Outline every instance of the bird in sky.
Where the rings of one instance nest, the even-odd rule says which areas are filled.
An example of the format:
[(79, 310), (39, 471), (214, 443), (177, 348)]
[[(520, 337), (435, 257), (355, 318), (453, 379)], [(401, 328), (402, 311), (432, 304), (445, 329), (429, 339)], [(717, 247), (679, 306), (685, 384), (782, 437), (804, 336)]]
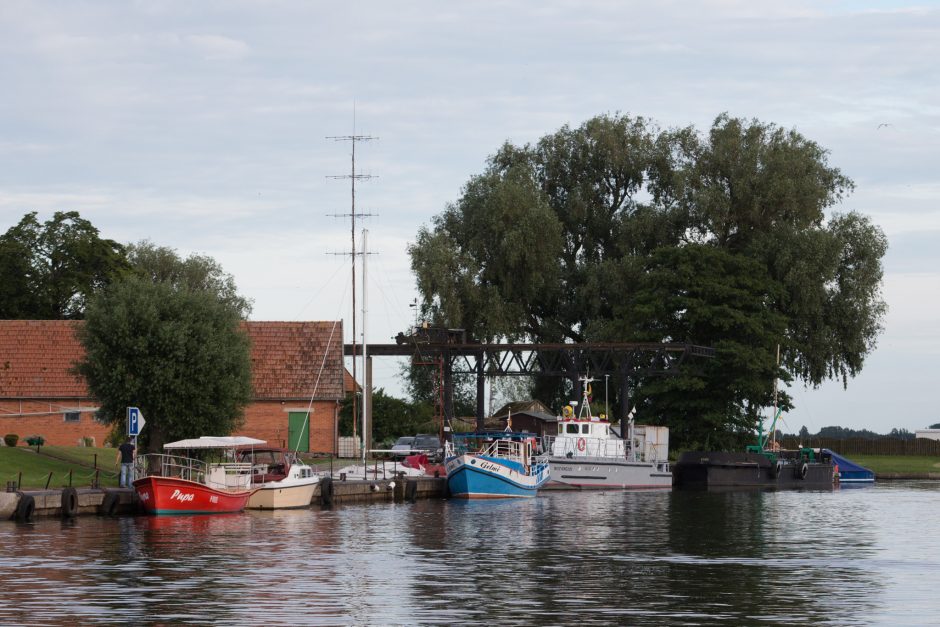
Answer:
[(884, 127), (888, 127), (892, 125), (889, 123), (880, 123), (877, 127), (877, 129), (876, 130), (881, 128)]

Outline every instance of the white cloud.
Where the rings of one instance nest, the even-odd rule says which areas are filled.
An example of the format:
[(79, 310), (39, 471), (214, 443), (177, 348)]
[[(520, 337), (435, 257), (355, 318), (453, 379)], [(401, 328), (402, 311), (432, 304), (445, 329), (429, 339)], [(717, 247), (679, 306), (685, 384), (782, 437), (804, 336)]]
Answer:
[(203, 54), (206, 59), (213, 60), (238, 60), (250, 55), (250, 48), (247, 43), (227, 37), (218, 35), (190, 35), (186, 37), (186, 41)]

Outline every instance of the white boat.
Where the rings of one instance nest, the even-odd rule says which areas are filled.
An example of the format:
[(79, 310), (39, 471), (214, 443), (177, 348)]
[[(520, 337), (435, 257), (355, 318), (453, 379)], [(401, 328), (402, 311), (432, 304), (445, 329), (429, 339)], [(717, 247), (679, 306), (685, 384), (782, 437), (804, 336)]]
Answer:
[(576, 414), (572, 405), (579, 405), (576, 401), (565, 407), (558, 425), (558, 435), (544, 437), (544, 446), (549, 455), (550, 480), (544, 489), (671, 489), (672, 477), (668, 461), (668, 428), (633, 424), (632, 411), (628, 422), (626, 439), (619, 437), (605, 417), (592, 415), (589, 396), (592, 379), (585, 377), (581, 404)]
[(238, 451), (241, 461), (251, 464), (252, 487), (256, 489), (247, 502), (246, 508), (263, 510), (307, 507), (311, 505), (319, 479), (313, 468), (302, 461), (293, 453), (281, 448), (263, 448), (245, 449)]

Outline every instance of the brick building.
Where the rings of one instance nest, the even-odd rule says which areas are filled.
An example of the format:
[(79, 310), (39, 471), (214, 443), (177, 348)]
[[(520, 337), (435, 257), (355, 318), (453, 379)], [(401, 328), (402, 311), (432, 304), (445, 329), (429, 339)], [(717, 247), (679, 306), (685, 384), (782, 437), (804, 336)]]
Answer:
[[(274, 445), (300, 446), (298, 450), (329, 453), (336, 451), (338, 410), (346, 388), (351, 384), (343, 366), (341, 322), (265, 322), (252, 321), (242, 323), (251, 340), (253, 399), (246, 409), (244, 426), (235, 434), (261, 438)], [(83, 352), (75, 332), (82, 322), (57, 320), (41, 321), (0, 320), (0, 436), (11, 433), (19, 434), (21, 442), (30, 435), (42, 435), (49, 445), (76, 445), (84, 438), (94, 438), (95, 445), (102, 446), (110, 429), (96, 420), (97, 402), (90, 396), (83, 380), (70, 371)]]

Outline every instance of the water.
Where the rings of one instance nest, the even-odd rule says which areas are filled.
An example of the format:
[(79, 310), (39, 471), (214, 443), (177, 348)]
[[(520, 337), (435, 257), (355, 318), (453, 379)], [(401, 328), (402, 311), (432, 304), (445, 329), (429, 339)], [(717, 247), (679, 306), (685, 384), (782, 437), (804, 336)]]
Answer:
[(549, 493), (532, 500), (475, 502), (433, 501), (216, 516), (43, 519), (31, 524), (0, 523), (0, 623), (40, 625), (139, 624), (311, 625), (322, 624), (515, 624), (746, 625), (761, 624), (906, 625), (940, 624), (940, 482), (895, 482), (831, 492), (769, 492)]

